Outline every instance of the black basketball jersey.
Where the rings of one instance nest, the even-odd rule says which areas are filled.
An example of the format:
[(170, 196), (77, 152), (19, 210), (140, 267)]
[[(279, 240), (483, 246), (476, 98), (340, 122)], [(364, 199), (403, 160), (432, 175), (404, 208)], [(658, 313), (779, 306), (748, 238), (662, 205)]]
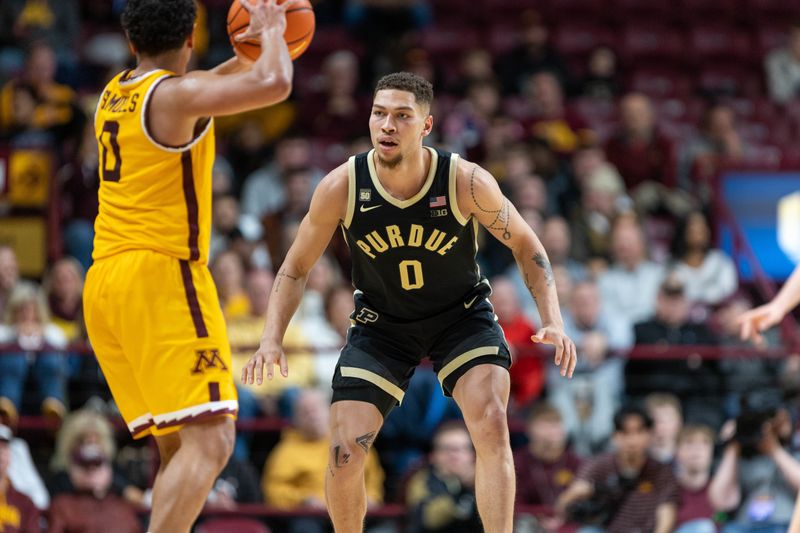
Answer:
[(342, 226), (352, 257), (352, 279), (358, 295), (374, 311), (397, 319), (413, 321), (431, 317), (453, 307), (468, 307), (466, 299), (479, 287), (488, 289), (488, 284), (482, 282), (475, 256), (477, 251), (476, 222), (465, 218), (458, 209), (456, 194), (456, 172), (458, 155), (427, 147), (432, 156), (428, 176), (420, 191), (413, 197), (406, 200), (395, 199), (383, 187), (378, 179), (372, 151), (351, 157), (348, 163), (349, 177), (348, 211)]

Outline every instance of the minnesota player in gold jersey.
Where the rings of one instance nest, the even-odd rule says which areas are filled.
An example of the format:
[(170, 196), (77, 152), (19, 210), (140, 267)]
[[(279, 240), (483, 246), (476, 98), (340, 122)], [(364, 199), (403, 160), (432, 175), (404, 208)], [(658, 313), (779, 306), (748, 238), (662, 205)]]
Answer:
[(238, 0), (251, 14), (251, 25), (241, 38), (260, 38), (264, 52), (254, 64), (245, 64), (234, 58), (210, 71), (186, 72), (192, 49), (196, 13), (195, 0), (128, 0), (121, 22), (138, 60), (136, 68), (122, 72), (109, 82), (101, 96), (94, 119), (100, 153), (100, 206), (95, 228), (94, 263), (87, 275), (83, 308), (89, 337), (121, 413), (134, 437), (155, 436), (162, 462), (154, 487), (150, 531), (161, 533), (187, 533), (200, 511), (215, 478), (228, 460), (235, 436), (234, 423), (238, 403), (230, 371), (230, 350), (216, 291), (207, 268), (211, 215), (211, 169), (214, 157), (213, 117), (259, 108), (284, 100), (291, 90), (292, 64), (283, 36), (286, 25), (285, 11), (298, 2), (290, 0), (279, 6), (275, 0)]

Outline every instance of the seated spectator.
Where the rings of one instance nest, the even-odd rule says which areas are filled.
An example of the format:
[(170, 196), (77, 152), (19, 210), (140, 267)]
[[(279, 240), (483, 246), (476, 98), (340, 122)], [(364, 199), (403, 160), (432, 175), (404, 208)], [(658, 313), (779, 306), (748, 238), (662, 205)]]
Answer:
[[(311, 166), (311, 145), (308, 139), (294, 134), (283, 136), (275, 147), (275, 155), (274, 159), (248, 176), (245, 181), (242, 192), (242, 212), (262, 221), (265, 216), (278, 212), (286, 203), (286, 185), (284, 179), (288, 170), (299, 168), (307, 168)], [(311, 189), (313, 190), (326, 174), (320, 169), (312, 166), (312, 176)], [(273, 264), (280, 264), (274, 260)]]
[(17, 46), (27, 47), (39, 42), (44, 42), (67, 58), (74, 54), (76, 50), (75, 45), (80, 34), (81, 22), (78, 3), (74, 0), (8, 0), (3, 2), (0, 8), (0, 33), (2, 40), (13, 39), (13, 43)]
[[(283, 509), (298, 509), (325, 510), (325, 480), (330, 446), (329, 425), (329, 408), (325, 398), (319, 391), (305, 389), (297, 398), (294, 410), (293, 427), (283, 431), (281, 439), (269, 455), (264, 468), (262, 484), (266, 504)], [(366, 461), (365, 472), (368, 505), (380, 504), (383, 499), (383, 474), (376, 452), (371, 448)], [(291, 521), (289, 531), (293, 533), (313, 533), (327, 531), (327, 520), (319, 518), (298, 518)]]
[(655, 114), (650, 100), (646, 95), (639, 93), (628, 93), (619, 101), (619, 111), (620, 125), (606, 144), (605, 150), (609, 161), (617, 167), (625, 183), (626, 187), (637, 200), (637, 205), (646, 213), (663, 205), (673, 213), (676, 207), (671, 204), (675, 188), (674, 148), (671, 140), (661, 133), (656, 124)]
[(529, 10), (522, 13), (520, 17), (521, 27), (520, 41), (518, 45), (498, 59), (498, 70), (505, 93), (519, 94), (523, 92), (525, 81), (532, 74), (543, 71), (549, 71), (555, 73), (560, 84), (569, 87), (572, 82), (570, 73), (566, 62), (549, 41), (549, 29), (538, 12)]
[(235, 510), (239, 504), (258, 504), (264, 501), (259, 482), (257, 472), (248, 460), (237, 458), (235, 454), (229, 458), (228, 462), (215, 481), (207, 499), (208, 506), (230, 510)]
[(623, 183), (616, 169), (608, 163), (601, 163), (597, 168), (589, 173), (581, 185), (581, 193), (580, 204), (572, 208), (570, 213), (575, 255), (579, 259), (587, 261), (589, 270), (596, 274), (605, 268), (612, 250), (612, 232), (614, 220), (629, 210), (629, 200), (626, 195)]
[(107, 463), (110, 478), (108, 486), (103, 485), (103, 492), (110, 492), (132, 505), (143, 505), (144, 497), (142, 490), (132, 484), (114, 468), (114, 460), (116, 456), (116, 443), (114, 439), (113, 427), (104, 415), (89, 409), (81, 409), (70, 414), (65, 420), (56, 438), (55, 452), (51, 460), (50, 468), (52, 472), (51, 488), (54, 499), (58, 494), (79, 492), (83, 490), (75, 483), (86, 479), (82, 477), (75, 478), (72, 468), (76, 463), (76, 457), (81, 457), (85, 450), (90, 450), (95, 460), (91, 461), (93, 465), (99, 462)]
[(733, 514), (734, 520), (723, 528), (723, 533), (762, 532), (771, 533), (786, 532), (795, 502), (795, 496), (800, 486), (800, 462), (790, 446), (792, 424), (790, 416), (784, 408), (772, 414), (761, 409), (743, 413), (733, 425), (734, 433), (725, 446), (722, 458), (709, 488), (709, 498), (713, 507)]
[(5, 316), (7, 304), (12, 291), (20, 281), (19, 268), (16, 253), (12, 247), (4, 245), (0, 245), (0, 317)]
[(211, 265), (210, 269), (219, 297), (223, 313), (227, 320), (248, 316), (249, 311), (249, 301), (244, 285), (245, 267), (240, 256), (230, 249), (217, 256)]
[(28, 137), (26, 141), (60, 150), (67, 156), (73, 155), (82, 136), (85, 118), (73, 90), (69, 87), (55, 82), (56, 60), (54, 49), (43, 42), (37, 42), (30, 47), (27, 53), (25, 69), (19, 79), (12, 80), (5, 85), (0, 93), (0, 132), (15, 138)]
[(617, 57), (614, 51), (607, 46), (599, 46), (589, 53), (587, 73), (584, 77), (581, 84), (581, 95), (592, 99), (599, 100), (613, 101), (620, 92), (620, 86)]
[(767, 81), (767, 86), (771, 99), (778, 104), (785, 105), (797, 99), (800, 94), (800, 19), (795, 19), (790, 27), (787, 45), (771, 51), (766, 57), (764, 63)]
[(517, 475), (517, 500), (518, 504), (554, 506), (562, 492), (570, 485), (578, 471), (581, 460), (567, 448), (567, 431), (557, 408), (543, 401), (532, 408), (527, 420), (526, 433), (529, 441), (527, 446), (515, 452), (514, 459)]
[(386, 418), (376, 445), (386, 470), (388, 494), (397, 495), (399, 487), (409, 472), (421, 463), (429, 450), (437, 428), (442, 425), (454, 420), (462, 420), (461, 412), (452, 398), (444, 396), (436, 375), (430, 367), (418, 367), (411, 378), (402, 403), (389, 414)]
[(586, 267), (583, 263), (572, 258), (570, 254), (572, 246), (572, 238), (571, 229), (567, 221), (562, 216), (552, 216), (545, 219), (542, 228), (541, 240), (547, 252), (552, 265), (562, 265), (566, 267), (573, 281), (580, 282), (586, 279), (588, 275)]
[(322, 138), (342, 142), (350, 140), (363, 132), (363, 123), (367, 120), (370, 110), (369, 104), (358, 95), (359, 81), (359, 59), (351, 50), (336, 50), (326, 57), (321, 66), (321, 74), (316, 81), (314, 89), (303, 101), (299, 119), (304, 131), (317, 138)]
[[(627, 395), (638, 397), (653, 391), (669, 392), (681, 398), (687, 418), (704, 422), (713, 427), (718, 427), (721, 421), (721, 382), (716, 361), (700, 359), (696, 356), (689, 356), (684, 359), (630, 359), (626, 367), (625, 377)], [(689, 304), (685, 296), (685, 289), (679, 278), (672, 276), (665, 278), (659, 290), (654, 317), (634, 325), (635, 341), (637, 345), (664, 345), (668, 346), (697, 345), (715, 345), (715, 339), (711, 331), (704, 324), (693, 324), (689, 322)]]
[(314, 363), (317, 385), (327, 391), (330, 387), (338, 360), (341, 349), (345, 344), (347, 332), (351, 326), (351, 316), (354, 311), (353, 289), (351, 285), (339, 284), (329, 290), (324, 299), (325, 323), (313, 328), (309, 322), (303, 323), (303, 331), (309, 342), (316, 350), (314, 357)]
[(282, 180), (285, 185), (285, 200), (278, 210), (270, 214), (265, 215), (262, 219), (264, 235), (272, 264), (281, 265), (292, 242), (287, 238), (281, 230), (286, 227), (299, 224), (308, 212), (313, 191), (314, 170), (310, 167), (299, 167), (285, 171)]
[(736, 267), (731, 258), (722, 251), (711, 247), (711, 229), (706, 215), (699, 211), (693, 211), (677, 224), (671, 248), (673, 272), (680, 277), (685, 285), (686, 297), (690, 302), (708, 306), (715, 306), (734, 293), (738, 286)]
[[(282, 344), (286, 350), (288, 364), (291, 370), (287, 377), (269, 381), (265, 379), (262, 385), (237, 385), (239, 396), (239, 418), (243, 420), (251, 419), (263, 414), (269, 416), (281, 415), (289, 417), (291, 413), (290, 406), (299, 387), (310, 387), (315, 384), (314, 363), (313, 356), (305, 349), (308, 345), (306, 337), (297, 323), (292, 322), (288, 327)], [(274, 278), (271, 272), (257, 269), (247, 274), (246, 285), (249, 313), (243, 316), (227, 319), (228, 335), (232, 352), (232, 375), (239, 376), (252, 354), (259, 345), (266, 318), (266, 312)], [(234, 455), (244, 461), (249, 455), (249, 444), (252, 439), (252, 434), (240, 433), (237, 437)]]
[(677, 514), (676, 533), (717, 533), (717, 528), (713, 518), (717, 510), (711, 503), (708, 492), (711, 481), (711, 469), (714, 453), (714, 432), (706, 426), (688, 425), (679, 432), (675, 460), (675, 472), (680, 491), (680, 502)]
[(475, 493), (475, 454), (468, 431), (462, 422), (451, 422), (442, 425), (436, 432), (433, 439), (433, 450), (430, 456), (430, 466), (415, 473), (409, 481), (405, 499), (410, 515), (409, 533), (478, 533), (483, 531), (477, 509)]
[[(503, 330), (515, 363), (510, 369), (511, 381), (511, 397), (517, 406), (523, 406), (538, 398), (542, 391), (544, 384), (544, 371), (542, 359), (536, 356), (534, 351), (529, 349), (531, 336), (535, 334), (535, 325), (525, 317), (515, 288), (511, 281), (504, 277), (497, 277), (492, 279), (492, 291), (490, 299), (499, 323)], [(525, 355), (520, 355), (521, 350)]]
[(94, 232), (94, 222), (98, 213), (99, 169), (99, 150), (93, 122), (87, 122), (83, 129), (82, 139), (74, 157), (66, 162), (58, 171), (56, 178), (58, 186), (57, 206), (61, 227), (64, 251), (79, 261), (85, 271), (92, 265), (92, 259)]
[(665, 464), (672, 465), (675, 460), (676, 450), (678, 446), (678, 438), (683, 426), (683, 416), (679, 399), (675, 395), (664, 393), (652, 393), (645, 398), (645, 407), (654, 424), (652, 443), (649, 451), (651, 457)]
[(615, 222), (611, 231), (611, 253), (613, 262), (609, 270), (599, 276), (598, 282), (604, 314), (614, 319), (621, 318), (632, 324), (650, 318), (655, 311), (657, 294), (664, 275), (662, 267), (648, 260), (644, 233), (638, 222), (630, 217), (620, 217)]
[(576, 479), (560, 497), (555, 508), (560, 518), (598, 527), (609, 533), (629, 533), (635, 531), (663, 533), (671, 532), (674, 526), (679, 498), (678, 486), (669, 466), (660, 463), (649, 457), (648, 450), (652, 434), (652, 421), (644, 410), (632, 407), (625, 407), (614, 416), (614, 437), (615, 451), (589, 460), (581, 466)]
[(528, 81), (533, 115), (525, 124), (529, 137), (546, 140), (554, 151), (559, 155), (566, 156), (572, 153), (580, 145), (590, 143), (594, 141), (595, 134), (581, 117), (566, 108), (564, 92), (556, 74), (548, 71), (542, 71), (532, 75)]
[(453, 93), (461, 97), (465, 96), (469, 86), (476, 82), (497, 81), (493, 68), (491, 53), (485, 47), (475, 47), (467, 50), (462, 53), (460, 57), (458, 75), (452, 86), (448, 92)]
[[(50, 499), (49, 494), (34, 462), (28, 443), (24, 439), (12, 436), (9, 443), (11, 458), (7, 473), (9, 480), (16, 490), (31, 499), (39, 510), (45, 510), (49, 507)], [(0, 428), (0, 434), (4, 431)], [(0, 424), (0, 427), (7, 427)]]
[(39, 390), (41, 414), (60, 419), (65, 415), (65, 392), (67, 376), (67, 364), (65, 355), (61, 352), (67, 345), (66, 339), (61, 330), (50, 321), (50, 317), (44, 297), (38, 287), (26, 283), (17, 285), (12, 292), (7, 303), (5, 322), (0, 328), (0, 344), (14, 344), (20, 351), (0, 356), (0, 419), (15, 425), (19, 412), (23, 406), (23, 391), (29, 373), (33, 375)]
[(218, 194), (213, 197), (212, 206), (212, 223), (209, 253), (209, 261), (213, 263), (217, 256), (227, 250), (233, 251), (240, 257), (244, 264), (253, 264), (259, 261), (253, 256), (258, 246), (258, 242), (263, 236), (262, 222), (250, 216), (240, 213), (238, 200), (232, 194)]
[(140, 533), (142, 528), (133, 505), (122, 498), (113, 491), (113, 472), (111, 464), (111, 458), (101, 444), (87, 443), (76, 447), (69, 456), (67, 468), (71, 489), (54, 496), (48, 515), (48, 533), (70, 533), (76, 531), (87, 533), (104, 533), (110, 531), (122, 533)]
[(17, 490), (9, 477), (9, 472), (13, 459), (11, 449), (11, 443), (13, 436), (11, 429), (4, 425), (0, 425), (0, 530), (4, 533), (41, 533), (40, 512), (30, 498)]
[(500, 112), (501, 96), (497, 84), (492, 80), (478, 80), (471, 83), (466, 89), (466, 96), (447, 117), (444, 121), (443, 128), (443, 141), (449, 150), (462, 154), (470, 160), (483, 160), (485, 155), (482, 144), (486, 133), (492, 121)]
[(739, 162), (745, 155), (746, 147), (736, 129), (736, 118), (734, 109), (727, 105), (717, 103), (707, 109), (699, 126), (699, 134), (685, 144), (682, 148), (678, 164), (678, 186), (692, 195), (704, 206), (710, 203), (713, 192), (713, 181), (721, 162)]
[(84, 270), (78, 261), (70, 257), (65, 257), (55, 262), (52, 266), (48, 275), (43, 282), (43, 287), (48, 303), (52, 323), (60, 329), (68, 342), (75, 342), (80, 338), (82, 303), (82, 296), (84, 277)]
[[(603, 449), (613, 430), (613, 417), (620, 404), (623, 391), (623, 362), (621, 358), (609, 356), (609, 351), (628, 348), (633, 340), (630, 328), (622, 319), (612, 320), (601, 313), (599, 293), (596, 284), (591, 281), (583, 281), (573, 288), (563, 312), (565, 332), (574, 341), (580, 357), (573, 379), (549, 390), (550, 401), (558, 408), (576, 451), (580, 456), (588, 456)], [(557, 379), (558, 372), (548, 366), (548, 380)]]

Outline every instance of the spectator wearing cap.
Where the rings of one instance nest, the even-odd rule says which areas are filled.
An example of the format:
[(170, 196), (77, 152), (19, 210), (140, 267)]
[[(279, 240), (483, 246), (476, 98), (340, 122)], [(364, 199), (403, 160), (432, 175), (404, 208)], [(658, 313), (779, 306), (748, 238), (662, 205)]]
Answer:
[(12, 458), (11, 444), (13, 437), (11, 429), (7, 426), (0, 424), (0, 530), (4, 533), (40, 533), (41, 529), (40, 522), (40, 512), (29, 497), (16, 490), (10, 479), (9, 474)]
[[(701, 359), (697, 356), (690, 356), (683, 359), (629, 359), (626, 368), (626, 391), (629, 396), (640, 397), (654, 391), (669, 392), (682, 399), (686, 417), (703, 421), (712, 426), (718, 426), (721, 421), (720, 379), (716, 362)], [(636, 345), (663, 345), (670, 346), (693, 345), (713, 345), (716, 341), (715, 337), (705, 324), (694, 324), (689, 322), (689, 303), (685, 295), (685, 286), (678, 276), (670, 275), (662, 283), (658, 291), (655, 314), (649, 319), (635, 324), (634, 329)]]
[(775, 103), (783, 105), (797, 99), (800, 94), (800, 18), (793, 21), (789, 31), (787, 45), (774, 50), (767, 55), (764, 64), (767, 76), (767, 84), (770, 96)]
[(118, 533), (141, 533), (142, 529), (133, 506), (121, 497), (114, 493), (112, 485), (114, 476), (110, 456), (99, 443), (85, 443), (80, 445), (70, 454), (67, 471), (73, 489), (55, 496), (50, 507), (48, 533), (70, 533), (76, 531), (84, 533), (105, 533), (111, 531)]

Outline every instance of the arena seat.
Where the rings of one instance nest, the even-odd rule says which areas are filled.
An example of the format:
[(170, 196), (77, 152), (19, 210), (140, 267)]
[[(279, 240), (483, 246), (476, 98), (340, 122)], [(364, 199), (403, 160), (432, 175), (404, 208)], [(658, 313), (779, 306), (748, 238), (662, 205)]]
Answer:
[(753, 42), (748, 34), (729, 25), (716, 23), (712, 24), (703, 23), (691, 27), (688, 31), (688, 45), (692, 53), (692, 57), (699, 64), (709, 60), (720, 61), (739, 61), (743, 58), (750, 58)]
[(566, 22), (559, 25), (553, 34), (551, 42), (556, 49), (566, 56), (585, 56), (595, 48), (602, 45), (609, 46), (614, 48), (616, 43), (616, 37), (613, 31), (606, 26), (583, 22), (578, 22), (568, 23)]
[(198, 526), (195, 530), (196, 533), (271, 533), (270, 529), (259, 521), (243, 518), (218, 518), (205, 521)]
[(710, 65), (703, 68), (698, 77), (698, 88), (704, 93), (710, 96), (744, 96), (753, 97), (762, 94), (761, 87), (761, 73), (743, 66), (727, 65)]
[(657, 98), (686, 98), (691, 94), (692, 84), (691, 78), (680, 69), (660, 66), (651, 66), (649, 67), (641, 67), (633, 71), (630, 77), (629, 86), (630, 90), (641, 92), (649, 96)]
[(761, 57), (763, 57), (771, 51), (786, 44), (788, 33), (787, 24), (772, 24), (770, 25), (758, 25), (755, 31), (754, 44), (754, 53)]
[(623, 61), (638, 66), (656, 59), (660, 62), (668, 62), (673, 65), (679, 65), (685, 63), (685, 39), (681, 32), (667, 25), (661, 24), (636, 24), (626, 26), (622, 29), (619, 44)]
[(741, 12), (738, 0), (681, 0), (678, 4), (681, 11), (681, 16), (684, 22), (692, 23), (712, 20), (717, 22), (724, 21), (731, 22), (736, 20)]

